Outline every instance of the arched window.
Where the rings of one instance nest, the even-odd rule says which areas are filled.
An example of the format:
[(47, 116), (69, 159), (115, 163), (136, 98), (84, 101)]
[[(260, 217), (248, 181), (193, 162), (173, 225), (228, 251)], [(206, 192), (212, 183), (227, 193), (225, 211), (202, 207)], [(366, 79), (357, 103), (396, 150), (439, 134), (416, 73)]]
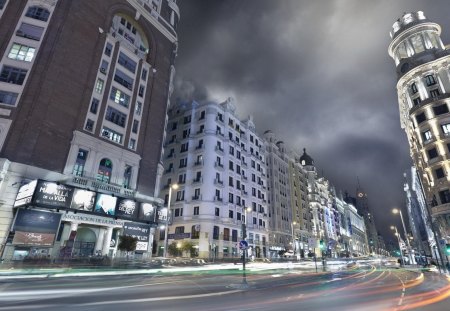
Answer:
[(35, 6), (31, 6), (33, 7), (29, 7), (27, 11), (26, 16), (31, 18), (47, 22), (49, 17), (50, 13), (47, 9), (41, 7)]
[(108, 158), (103, 158), (100, 162), (97, 175), (97, 180), (102, 182), (109, 183), (111, 178), (112, 170), (113, 166), (111, 160), (107, 159)]
[(131, 17), (119, 14), (113, 18), (112, 33), (120, 40), (126, 42), (125, 46), (129, 47), (130, 43), (133, 48), (133, 52), (137, 55), (142, 58), (149, 53), (149, 49), (150, 49), (148, 40), (145, 35), (138, 23)]

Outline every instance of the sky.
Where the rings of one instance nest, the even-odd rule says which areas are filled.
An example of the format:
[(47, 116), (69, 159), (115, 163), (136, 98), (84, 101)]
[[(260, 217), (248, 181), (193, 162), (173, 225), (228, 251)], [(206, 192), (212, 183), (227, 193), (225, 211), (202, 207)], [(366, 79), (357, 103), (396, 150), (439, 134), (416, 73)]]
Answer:
[(406, 135), (400, 127), (396, 85), (395, 63), (388, 55), (392, 25), (404, 12), (423, 11), (426, 17), (442, 26), (441, 37), (445, 45), (450, 43), (450, 1), (445, 0), (255, 0), (178, 0), (181, 18), (178, 28), (179, 47), (176, 62), (175, 90), (171, 101), (188, 100), (212, 100), (221, 102), (232, 96), (236, 101), (237, 113), (242, 119), (252, 114), (258, 134), (271, 129), (289, 148), (302, 152), (304, 147), (313, 158), (319, 174), (324, 176), (341, 192), (347, 191), (354, 197), (358, 178), (369, 199), (369, 207), (373, 211), (378, 230), (388, 239), (393, 239), (389, 226), (393, 224), (401, 226), (399, 218), (391, 213), (392, 208), (399, 207), (406, 211), (403, 187), (403, 174), (412, 165)]

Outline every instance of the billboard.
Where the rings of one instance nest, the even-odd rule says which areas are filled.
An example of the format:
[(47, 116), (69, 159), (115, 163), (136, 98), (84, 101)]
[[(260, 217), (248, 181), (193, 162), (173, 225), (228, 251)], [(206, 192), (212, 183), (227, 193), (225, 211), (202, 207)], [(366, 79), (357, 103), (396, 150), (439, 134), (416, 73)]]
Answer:
[(95, 202), (95, 198), (96, 194), (95, 192), (82, 189), (75, 189), (74, 191), (73, 198), (71, 203), (70, 208), (73, 209), (92, 212), (94, 208)]
[(16, 232), (15, 233), (12, 243), (16, 245), (31, 245), (52, 246), (54, 241), (55, 236), (59, 228), (61, 219), (61, 214), (41, 211), (38, 210), (20, 209), (17, 212), (16, 219), (12, 230)]
[(31, 202), (37, 183), (37, 179), (27, 184), (21, 186), (15, 200), (14, 207), (22, 206), (27, 204)]
[(136, 249), (136, 251), (147, 251), (148, 247), (149, 238), (150, 230), (150, 226), (148, 225), (130, 222), (128, 222), (124, 224), (124, 235), (127, 235), (132, 236), (138, 239)]
[(167, 219), (168, 213), (168, 208), (164, 207), (158, 207), (157, 210), (156, 218), (156, 222), (161, 222), (165, 223), (166, 222), (168, 218)]
[(155, 222), (156, 207), (153, 205), (149, 203), (141, 203), (140, 206), (139, 212), (139, 216), (138, 216), (140, 220)]
[(105, 215), (115, 216), (115, 208), (117, 200), (117, 197), (105, 194), (101, 194), (99, 193), (96, 200), (94, 212)]
[(53, 182), (49, 182), (41, 180), (38, 180), (34, 195), (33, 203), (51, 206), (56, 206), (62, 208), (69, 208), (72, 201), (73, 191), (74, 193), (74, 188), (69, 186)]
[(120, 198), (118, 198), (118, 201), (115, 213), (116, 216), (127, 218), (137, 218), (138, 214), (138, 204), (136, 201), (128, 199)]

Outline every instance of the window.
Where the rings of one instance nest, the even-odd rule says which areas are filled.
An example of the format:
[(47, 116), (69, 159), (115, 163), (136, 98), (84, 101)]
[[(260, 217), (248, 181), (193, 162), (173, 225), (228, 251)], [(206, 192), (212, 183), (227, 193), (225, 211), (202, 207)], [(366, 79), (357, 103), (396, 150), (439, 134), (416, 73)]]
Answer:
[(138, 94), (141, 98), (142, 97), (144, 96), (145, 88), (142, 84), (141, 86), (140, 84)]
[(136, 140), (134, 139), (130, 139), (128, 148), (134, 150), (135, 150), (136, 146)]
[(234, 199), (234, 195), (231, 193), (229, 193), (229, 202), (232, 203), (233, 203)]
[(220, 216), (220, 211), (218, 207), (215, 207), (215, 216), (218, 216), (216, 217)]
[(136, 101), (135, 113), (136, 115), (140, 116), (142, 112), (142, 103), (138, 101), (137, 103)]
[(205, 111), (201, 111), (199, 120), (203, 120), (205, 117)]
[(233, 210), (229, 210), (229, 218), (233, 219), (234, 217), (234, 211)]
[(188, 142), (183, 144), (182, 143), (180, 150), (180, 152), (184, 152), (188, 151)]
[(237, 215), (236, 219), (240, 221), (241, 219), (241, 213), (239, 212), (237, 212)]
[(121, 71), (117, 69), (114, 77), (114, 81), (115, 81), (127, 88), (127, 89), (132, 90), (132, 87), (134, 83), (134, 80), (127, 75)]
[(439, 179), (445, 177), (445, 173), (443, 169), (444, 168), (439, 168), (435, 170), (436, 178)]
[(229, 241), (230, 239), (230, 229), (228, 228), (224, 228), (223, 236), (223, 240), (225, 241)]
[(415, 116), (417, 117), (415, 117), (418, 124), (419, 124), (425, 121), (426, 119), (425, 113), (424, 112), (422, 113)]
[(17, 93), (9, 92), (0, 90), (0, 104), (2, 104), (14, 106), (16, 102), (18, 95)]
[(415, 107), (416, 106), (420, 104), (421, 102), (421, 101), (420, 97), (416, 97), (418, 98), (413, 99), (413, 103)]
[(132, 132), (135, 133), (139, 132), (138, 131), (139, 125), (139, 121), (135, 120), (133, 120)]
[(194, 206), (193, 216), (194, 215), (199, 215), (199, 206)]
[(101, 94), (103, 90), (104, 82), (102, 79), (97, 79), (95, 86), (95, 92), (99, 93), (100, 94)]
[(29, 8), (25, 16), (47, 22), (50, 14), (50, 12), (44, 8), (43, 8), (35, 6)]
[(180, 190), (182, 191), (178, 191), (176, 197), (176, 201), (183, 201), (184, 199), (184, 190)]
[(16, 35), (22, 37), (33, 40), (38, 41), (40, 40), (42, 35), (44, 31), (44, 28), (33, 25), (26, 23), (22, 23), (20, 27), (16, 32)]
[[(184, 226), (178, 226), (180, 227), (176, 227), (175, 230), (175, 234), (179, 234), (184, 233)], [(182, 217), (182, 212), (181, 215)]]
[(444, 103), (444, 104), (437, 106), (433, 107), (433, 110), (435, 115), (439, 115), (444, 114), (449, 112), (449, 110), (447, 104)]
[(447, 136), (450, 135), (450, 123), (446, 123), (448, 124), (442, 124), (441, 127), (442, 131), (446, 137)]
[(109, 106), (108, 105), (105, 117), (105, 119), (113, 123), (122, 127), (124, 127), (126, 122), (127, 116), (127, 115)]
[(229, 170), (234, 171), (234, 163), (231, 161), (229, 161)]
[(429, 160), (430, 159), (432, 159), (438, 156), (438, 154), (436, 148), (432, 148), (434, 149), (427, 150)]
[(21, 61), (30, 62), (31, 62), (34, 56), (35, 52), (35, 48), (20, 44), (16, 43), (15, 42), (12, 46), (8, 55), (8, 58)]
[(105, 47), (104, 54), (108, 56), (111, 56), (112, 48), (113, 47), (111, 43), (108, 42)]
[(136, 70), (136, 62), (134, 61), (122, 52), (120, 52), (119, 55), (118, 59), (118, 63), (127, 69), (134, 74)]
[(191, 116), (189, 115), (190, 116), (185, 116), (183, 120), (183, 123), (186, 124), (190, 123), (191, 121)]
[(230, 176), (229, 179), (229, 186), (233, 187), (234, 186), (233, 177)]
[(194, 198), (192, 199), (200, 199), (200, 188), (196, 188), (194, 191)]
[(85, 165), (88, 153), (88, 151), (83, 149), (79, 149), (78, 152), (76, 160), (74, 166), (72, 174), (76, 176), (83, 176), (84, 172)]
[(113, 166), (111, 160), (105, 158), (100, 161), (100, 162), (97, 174), (97, 180), (102, 182), (109, 183), (111, 178), (112, 170)]
[(22, 85), (26, 76), (27, 72), (27, 70), (19, 68), (7, 66), (3, 66), (3, 70), (0, 74), (0, 81), (20, 85)]
[(237, 242), (238, 236), (238, 231), (236, 230), (232, 230), (232, 242)]
[(144, 68), (143, 70), (142, 68), (141, 79), (145, 81), (147, 79), (147, 75), (148, 73), (147, 69)]
[(433, 75), (427, 75), (425, 78), (425, 79), (427, 86), (430, 86), (436, 84), (436, 81)]
[(99, 100), (95, 98), (93, 98), (91, 102), (90, 111), (91, 113), (96, 114), (97, 114), (99, 104)]
[(4, 6), (5, 8), (6, 1), (7, 0), (0, 0), (0, 10), (3, 10)]
[(193, 225), (191, 228), (191, 239), (199, 239), (200, 233), (200, 226), (198, 225)]
[(187, 158), (182, 158), (181, 160), (180, 158), (179, 167), (179, 168), (183, 168), (187, 166)]
[(447, 190), (441, 191), (440, 190), (439, 195), (441, 203), (442, 204), (450, 203), (450, 191), (449, 189), (445, 189)]
[(430, 97), (433, 98), (437, 98), (440, 94), (439, 89), (432, 89), (434, 90), (430, 90)]
[(106, 138), (114, 142), (121, 144), (122, 142), (123, 135), (104, 126), (101, 133), (102, 137)]
[(93, 131), (94, 125), (94, 121), (90, 119), (88, 119), (85, 126), (85, 129), (89, 131)]
[(213, 239), (218, 240), (219, 238), (219, 228), (218, 226), (214, 226), (213, 229)]

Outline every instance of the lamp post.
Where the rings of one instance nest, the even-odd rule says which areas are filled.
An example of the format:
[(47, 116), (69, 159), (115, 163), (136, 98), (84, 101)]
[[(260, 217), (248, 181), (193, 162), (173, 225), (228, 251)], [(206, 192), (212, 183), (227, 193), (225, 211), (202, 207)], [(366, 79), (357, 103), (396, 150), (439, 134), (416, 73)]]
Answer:
[[(245, 248), (241, 251), (243, 251), (243, 257), (242, 255), (243, 265), (243, 274), (242, 287), (244, 288), (248, 287), (248, 284), (246, 280), (246, 257), (247, 249)], [(247, 235), (246, 231), (247, 219), (247, 212), (251, 212), (252, 211), (251, 207), (248, 207), (244, 208), (244, 221), (242, 224), (242, 231), (243, 235), (242, 237), (245, 242)]]
[(394, 226), (390, 226), (391, 230), (395, 230), (395, 234), (397, 238), (399, 247), (399, 250), (401, 258), (400, 265), (402, 266), (403, 261), (403, 257), (401, 247), (400, 236), (396, 227)]
[(400, 214), (400, 216), (403, 228), (406, 241), (408, 248), (408, 255), (410, 264), (413, 264), (414, 262), (412, 255), (410, 241), (409, 241), (407, 233), (406, 228), (402, 214), (401, 210), (395, 208), (391, 211), (395, 214)]
[(170, 185), (169, 190), (167, 208), (167, 212), (165, 229), (164, 246), (164, 255), (163, 253), (164, 258), (167, 258), (168, 240), (169, 222), (170, 208), (172, 192), (172, 189), (178, 189), (178, 184), (172, 184), (174, 185)]
[(293, 254), (296, 258), (296, 247), (295, 243), (294, 230), (294, 225), (298, 224), (294, 220), (291, 224), (291, 227), (292, 241)]

